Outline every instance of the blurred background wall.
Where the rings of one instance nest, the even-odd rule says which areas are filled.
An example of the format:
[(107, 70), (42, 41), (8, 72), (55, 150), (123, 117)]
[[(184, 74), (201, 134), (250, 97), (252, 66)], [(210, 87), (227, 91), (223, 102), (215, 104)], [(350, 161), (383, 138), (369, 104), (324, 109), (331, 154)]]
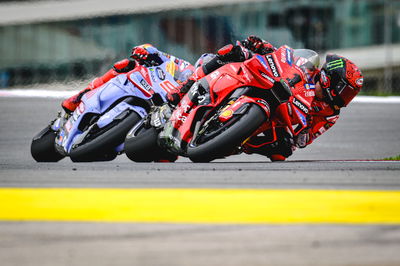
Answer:
[(43, 1), (0, 1), (0, 88), (27, 87), (37, 84), (66, 83), (79, 80), (86, 81), (105, 72), (116, 61), (128, 57), (132, 47), (144, 43), (150, 43), (161, 50), (193, 62), (204, 52), (214, 52), (220, 47), (228, 43), (243, 39), (251, 34), (255, 34), (269, 41), (276, 46), (286, 44), (295, 48), (309, 48), (324, 54), (328, 52), (335, 52), (351, 59), (362, 69), (365, 75), (365, 93), (400, 94), (400, 1), (394, 0), (268, 0), (241, 1), (237, 0), (179, 0), (171, 1), (155, 0), (146, 2), (130, 0), (111, 1), (93, 0), (83, 0)]

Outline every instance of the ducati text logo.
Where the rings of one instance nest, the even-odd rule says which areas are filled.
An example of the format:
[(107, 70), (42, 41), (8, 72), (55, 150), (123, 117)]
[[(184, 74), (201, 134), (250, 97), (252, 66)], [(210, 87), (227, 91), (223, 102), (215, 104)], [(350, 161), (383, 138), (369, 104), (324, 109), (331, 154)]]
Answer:
[(308, 107), (307, 109), (306, 104), (305, 106), (302, 102), (295, 98), (293, 98), (293, 104), (296, 106), (305, 113), (308, 114), (309, 112)]
[(276, 82), (275, 81), (274, 79), (267, 75), (267, 74), (260, 71), (261, 76), (263, 77), (272, 83)]
[(264, 100), (260, 99), (255, 102), (257, 102), (263, 105), (268, 111), (269, 113), (270, 111), (270, 109), (269, 104)]
[(271, 70), (274, 76), (275, 77), (279, 77), (279, 74), (275, 63), (273, 57), (272, 59), (272, 55), (267, 55), (266, 57)]

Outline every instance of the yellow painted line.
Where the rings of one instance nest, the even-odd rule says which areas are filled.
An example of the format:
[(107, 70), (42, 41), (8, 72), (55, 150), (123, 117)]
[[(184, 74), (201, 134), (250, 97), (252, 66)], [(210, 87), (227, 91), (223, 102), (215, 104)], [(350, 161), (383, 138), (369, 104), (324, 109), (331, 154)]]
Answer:
[(112, 222), (212, 223), (247, 223), (252, 224), (275, 223), (315, 223), (400, 224), (400, 191), (303, 190), (237, 189), (92, 189), (70, 188), (0, 188), (0, 220), (5, 221), (87, 221)]

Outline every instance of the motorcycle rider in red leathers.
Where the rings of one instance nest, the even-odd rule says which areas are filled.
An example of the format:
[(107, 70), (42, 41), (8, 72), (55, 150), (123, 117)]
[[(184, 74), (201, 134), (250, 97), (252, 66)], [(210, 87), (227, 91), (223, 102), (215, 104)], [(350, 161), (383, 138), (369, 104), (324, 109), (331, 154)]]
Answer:
[(99, 87), (118, 75), (127, 73), (135, 68), (137, 63), (141, 65), (150, 66), (162, 64), (164, 62), (169, 60), (174, 61), (182, 73), (181, 78), (178, 82), (184, 82), (194, 72), (194, 67), (189, 62), (175, 57), (166, 53), (161, 52), (150, 44), (142, 44), (144, 45), (137, 46), (133, 48), (130, 57), (117, 62), (113, 66), (113, 67), (100, 77), (95, 78), (88, 86), (88, 87), (82, 90), (78, 93), (63, 101), (61, 105), (64, 110), (68, 113), (72, 113), (77, 107), (80, 104), (82, 96), (86, 93)]
[[(273, 161), (283, 161), (290, 156), (296, 148), (303, 148), (310, 144), (319, 136), (333, 126), (339, 117), (340, 108), (347, 106), (360, 90), (363, 84), (363, 77), (360, 71), (354, 63), (343, 57), (332, 54), (328, 54), (325, 62), (321, 69), (317, 69), (312, 73), (305, 73), (305, 77), (312, 79), (307, 81), (313, 83), (315, 88), (310, 87), (314, 92), (314, 96), (308, 121), (309, 127), (294, 138), (285, 130), (277, 128), (278, 140), (270, 144), (270, 132), (266, 131), (262, 135), (254, 136), (241, 147), (245, 153), (250, 154), (255, 153), (267, 156)], [(269, 43), (256, 36), (249, 36), (245, 41), (239, 42), (235, 45), (230, 44), (220, 49), (212, 59), (202, 64), (181, 88), (178, 88), (175, 92), (168, 95), (169, 100), (172, 104), (176, 105), (183, 96), (190, 88), (195, 81), (201, 78), (227, 63), (232, 62), (241, 62), (247, 60), (252, 56), (252, 52), (263, 55), (273, 52), (277, 49)], [(318, 61), (317, 68), (319, 63), (319, 56)]]

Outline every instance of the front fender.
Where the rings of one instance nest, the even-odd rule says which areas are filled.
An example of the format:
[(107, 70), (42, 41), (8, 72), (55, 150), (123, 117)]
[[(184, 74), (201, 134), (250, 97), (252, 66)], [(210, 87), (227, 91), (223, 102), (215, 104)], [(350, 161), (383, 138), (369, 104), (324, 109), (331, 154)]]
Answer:
[(270, 116), (270, 108), (268, 103), (264, 100), (260, 98), (255, 98), (249, 97), (245, 95), (243, 95), (239, 97), (239, 98), (229, 105), (226, 106), (221, 112), (219, 116), (219, 120), (222, 122), (225, 122), (232, 118), (235, 115), (241, 114), (244, 110), (245, 112), (244, 106), (246, 106), (251, 103), (251, 104), (255, 104), (261, 107), (265, 114), (268, 119)]

